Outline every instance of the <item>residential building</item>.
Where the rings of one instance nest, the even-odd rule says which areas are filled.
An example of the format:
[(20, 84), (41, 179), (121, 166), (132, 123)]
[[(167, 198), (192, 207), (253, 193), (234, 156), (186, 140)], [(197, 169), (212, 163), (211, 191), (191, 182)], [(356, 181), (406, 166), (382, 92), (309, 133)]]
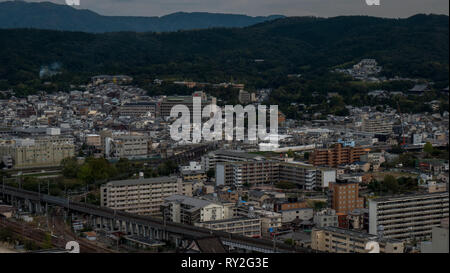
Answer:
[(233, 213), (231, 212), (232, 208), (228, 206), (210, 201), (177, 194), (175, 194), (164, 198), (164, 204), (161, 205), (161, 209), (164, 218), (168, 221), (193, 225), (195, 223), (222, 220), (232, 217)]
[(404, 253), (404, 243), (401, 241), (393, 239), (380, 238), (376, 236), (367, 233), (339, 228), (337, 227), (328, 226), (321, 228), (314, 228), (311, 233), (311, 248), (315, 250), (333, 253), (367, 253), (370, 251), (366, 247), (370, 241), (378, 243), (380, 253)]
[(370, 151), (370, 149), (359, 147), (344, 147), (339, 142), (332, 147), (328, 149), (315, 149), (313, 153), (309, 156), (309, 163), (315, 166), (324, 166), (335, 167), (339, 165), (346, 164), (350, 164), (354, 162), (360, 161), (360, 157)]
[(439, 226), (442, 219), (449, 217), (449, 196), (447, 191), (443, 193), (421, 194), (406, 195), (369, 199), (369, 233), (376, 235), (382, 232), (384, 237), (405, 240), (423, 240), (431, 236), (433, 227)]
[(174, 176), (169, 176), (167, 177), (145, 178), (125, 180), (111, 181), (101, 186), (101, 206), (108, 207), (116, 210), (120, 210), (132, 213), (146, 215), (161, 215), (160, 208), (164, 202), (164, 198), (178, 194), (188, 194), (192, 195), (192, 191), (188, 191), (190, 187), (192, 187), (191, 183), (184, 183), (181, 178)]
[(75, 156), (75, 147), (73, 138), (60, 136), (48, 136), (44, 137), (22, 139), (0, 140), (0, 157), (9, 164), (12, 162), (13, 168), (18, 169), (48, 167), (55, 167), (60, 166), (61, 161), (66, 158)]
[(356, 183), (343, 180), (337, 180), (336, 182), (330, 183), (329, 188), (329, 207), (333, 208), (338, 213), (342, 213), (347, 214), (355, 209), (362, 208), (364, 207), (364, 199), (361, 197), (359, 197), (359, 183)]
[(195, 226), (197, 226), (213, 230), (221, 231), (239, 235), (250, 237), (261, 237), (261, 220), (258, 218), (253, 218), (242, 217), (238, 218), (234, 218), (213, 221), (199, 222), (195, 223)]
[(144, 116), (150, 116), (155, 117), (156, 113), (157, 107), (155, 102), (134, 102), (132, 103), (126, 103), (121, 106), (120, 107), (120, 115), (123, 116), (139, 117)]
[(336, 215), (336, 211), (332, 209), (326, 209), (316, 213), (314, 216), (313, 221), (316, 227), (323, 228), (321, 227), (333, 226), (337, 227), (338, 225), (338, 216)]

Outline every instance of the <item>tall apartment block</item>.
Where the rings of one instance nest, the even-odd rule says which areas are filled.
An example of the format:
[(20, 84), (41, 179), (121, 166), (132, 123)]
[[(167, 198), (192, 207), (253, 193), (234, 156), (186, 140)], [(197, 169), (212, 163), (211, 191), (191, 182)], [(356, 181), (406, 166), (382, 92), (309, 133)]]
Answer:
[(421, 194), (398, 196), (379, 198), (369, 200), (369, 233), (377, 235), (381, 232), (384, 237), (405, 240), (423, 240), (431, 237), (433, 227), (437, 227), (441, 225), (441, 220), (449, 217), (449, 195), (447, 191), (443, 193)]
[(384, 133), (388, 134), (392, 133), (393, 129), (393, 125), (392, 122), (386, 119), (381, 116), (374, 116), (376, 117), (365, 118), (362, 123), (362, 131), (372, 133)]
[(341, 180), (337, 180), (336, 182), (329, 184), (329, 206), (337, 212), (335, 213), (342, 213), (347, 214), (355, 209), (364, 207), (364, 198), (359, 197), (359, 184)]
[(360, 156), (364, 155), (371, 150), (367, 148), (357, 147), (344, 147), (339, 142), (332, 147), (327, 149), (317, 149), (310, 155), (309, 159), (309, 163), (315, 166), (322, 166), (335, 167), (342, 164), (350, 164), (354, 162), (360, 161)]
[(137, 214), (148, 215), (159, 215), (161, 206), (164, 202), (164, 198), (177, 194), (183, 195), (192, 196), (192, 183), (186, 183), (175, 176), (171, 176), (169, 177), (162, 177), (145, 179), (144, 178), (128, 180), (110, 181), (101, 187), (101, 204), (102, 206)]

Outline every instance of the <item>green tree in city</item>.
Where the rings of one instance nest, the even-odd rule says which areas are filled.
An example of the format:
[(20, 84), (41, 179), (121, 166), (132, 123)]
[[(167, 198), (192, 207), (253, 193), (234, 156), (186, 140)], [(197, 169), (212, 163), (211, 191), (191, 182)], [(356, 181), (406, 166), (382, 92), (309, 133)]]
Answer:
[(431, 143), (430, 142), (426, 142), (426, 143), (423, 148), (424, 152), (428, 153), (427, 154), (427, 156), (431, 156), (431, 155), (433, 152), (433, 147)]

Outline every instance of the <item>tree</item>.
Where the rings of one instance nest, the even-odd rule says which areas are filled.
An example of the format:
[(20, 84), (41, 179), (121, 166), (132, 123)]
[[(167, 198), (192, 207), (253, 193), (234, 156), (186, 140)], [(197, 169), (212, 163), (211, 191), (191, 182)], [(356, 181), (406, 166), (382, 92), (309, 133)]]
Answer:
[(426, 143), (423, 148), (424, 150), (428, 155), (428, 156), (432, 154), (433, 152), (433, 147), (431, 143), (430, 142), (426, 142)]
[(327, 203), (325, 202), (317, 201), (315, 202), (314, 203), (314, 210), (318, 211), (322, 210), (322, 209), (327, 207)]
[(304, 159), (307, 160), (309, 159), (310, 153), (308, 152), (304, 152)]
[(289, 158), (294, 158), (295, 154), (294, 153), (290, 148), (287, 153), (287, 154)]
[(210, 168), (207, 172), (207, 177), (209, 178), (213, 178), (215, 175), (215, 170), (212, 168)]
[(384, 177), (383, 184), (383, 188), (388, 192), (397, 193), (399, 190), (399, 184), (395, 177), (391, 175), (387, 175)]
[(66, 158), (61, 161), (62, 171), (64, 177), (69, 178), (76, 178), (80, 167), (78, 163), (76, 158), (72, 157), (73, 158)]

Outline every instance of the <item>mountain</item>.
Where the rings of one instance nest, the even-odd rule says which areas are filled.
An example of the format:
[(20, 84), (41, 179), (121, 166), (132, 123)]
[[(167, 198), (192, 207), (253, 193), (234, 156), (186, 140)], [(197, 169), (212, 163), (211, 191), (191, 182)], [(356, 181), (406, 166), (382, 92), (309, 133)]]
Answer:
[[(48, 66), (56, 62), (60, 65), (63, 73), (56, 76), (51, 81), (61, 83), (85, 81), (95, 74), (129, 74), (139, 81), (155, 78), (219, 82), (234, 80), (255, 87), (279, 86), (288, 74), (301, 74), (305, 77), (313, 77), (325, 73), (334, 67), (344, 64), (351, 65), (365, 58), (375, 58), (383, 68), (383, 74), (390, 77), (400, 76), (430, 79), (443, 85), (448, 86), (449, 46), (449, 17), (440, 15), (417, 15), (406, 19), (389, 19), (361, 16), (345, 16), (330, 18), (292, 17), (266, 22), (243, 28), (221, 28), (159, 33), (147, 33), (125, 32), (94, 34), (90, 33), (24, 29), (0, 30), (0, 90), (11, 88), (34, 91), (43, 86), (38, 74), (43, 66)], [(315, 87), (319, 92), (332, 87), (323, 84)]]
[(79, 10), (67, 5), (60, 5), (48, 2), (30, 3), (19, 1), (0, 2), (0, 28), (8, 29), (15, 28), (28, 28), (71, 31), (78, 31), (96, 33), (126, 31), (146, 32), (150, 31), (155, 32), (161, 32), (194, 29), (202, 29), (214, 27), (243, 27), (259, 23), (285, 17), (280, 15), (253, 17), (244, 15), (224, 14), (208, 13), (198, 12), (190, 13), (180, 12), (160, 17), (137, 17), (115, 16), (103, 16), (88, 10)]

